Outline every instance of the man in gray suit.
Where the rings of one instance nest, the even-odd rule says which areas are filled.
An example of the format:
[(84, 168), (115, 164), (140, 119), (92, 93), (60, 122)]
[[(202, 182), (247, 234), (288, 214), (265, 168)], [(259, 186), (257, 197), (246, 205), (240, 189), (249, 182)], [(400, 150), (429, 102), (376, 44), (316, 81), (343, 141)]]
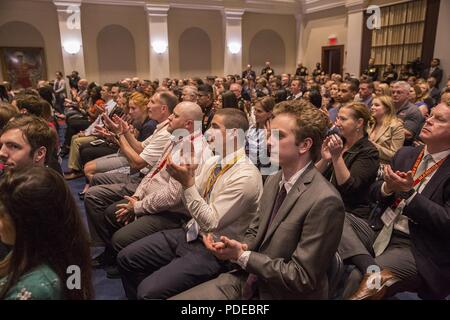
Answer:
[(273, 132), (269, 141), (272, 161), (277, 161), (283, 170), (267, 179), (257, 215), (250, 225), (242, 243), (223, 236), (215, 242), (211, 235), (204, 236), (204, 244), (218, 258), (236, 263), (240, 268), (229, 273), (223, 273), (217, 278), (197, 286), (172, 298), (175, 299), (328, 299), (328, 286), (327, 271), (335, 254), (342, 232), (344, 217), (344, 207), (339, 194), (333, 187), (315, 168), (314, 164), (320, 153), (320, 148), (327, 129), (328, 120), (325, 115), (306, 101), (285, 101), (277, 107), (271, 128), (279, 132), (278, 138)]

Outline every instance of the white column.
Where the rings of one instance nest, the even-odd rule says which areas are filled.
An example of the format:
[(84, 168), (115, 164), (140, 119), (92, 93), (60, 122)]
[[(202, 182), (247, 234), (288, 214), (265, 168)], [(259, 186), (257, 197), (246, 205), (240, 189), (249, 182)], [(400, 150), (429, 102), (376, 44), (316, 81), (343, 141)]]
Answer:
[(297, 44), (297, 48), (296, 65), (295, 65), (293, 70), (297, 70), (296, 69), (297, 64), (301, 62), (305, 65), (303, 60), (304, 56), (303, 43), (304, 30), (306, 26), (305, 15), (301, 14), (298, 14), (294, 17), (296, 17), (296, 26)]
[(149, 35), (149, 55), (150, 75), (150, 79), (154, 80), (157, 79), (162, 80), (162, 78), (170, 76), (169, 49), (167, 15), (168, 15), (169, 5), (151, 5), (147, 4), (146, 7), (148, 19)]
[(353, 74), (357, 77), (361, 76), (360, 75), (361, 55), (362, 45), (363, 21), (364, 17), (363, 10), (365, 6), (366, 0), (347, 0), (346, 5), (348, 12), (347, 23), (348, 21), (347, 30), (347, 45), (345, 49), (346, 53), (347, 53), (344, 73), (349, 72), (347, 73)]
[(68, 1), (54, 1), (57, 10), (61, 43), (61, 47), (63, 60), (64, 70), (62, 70), (65, 75), (69, 75), (74, 70), (78, 71), (81, 78), (86, 78), (85, 70), (83, 44), (81, 29), (81, 19), (80, 10), (81, 0)]
[(228, 9), (224, 9), (225, 40), (224, 67), (224, 75), (233, 74), (241, 74), (242, 70), (242, 16), (245, 10)]

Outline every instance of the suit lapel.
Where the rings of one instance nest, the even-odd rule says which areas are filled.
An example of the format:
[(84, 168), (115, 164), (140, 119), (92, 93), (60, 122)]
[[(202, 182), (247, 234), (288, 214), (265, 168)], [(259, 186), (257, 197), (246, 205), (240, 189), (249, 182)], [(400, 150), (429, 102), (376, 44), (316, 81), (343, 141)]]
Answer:
[(434, 174), (428, 182), (425, 187), (422, 191), (421, 194), (427, 198), (430, 199), (439, 186), (443, 180), (447, 179), (450, 173), (450, 157), (447, 157), (447, 158), (444, 162)]
[(255, 240), (256, 248), (258, 248), (263, 238), (267, 231), (268, 224), (273, 206), (274, 206), (275, 199), (278, 193), (279, 187), (279, 183), (282, 177), (282, 173), (280, 170), (273, 178), (266, 182), (263, 195), (262, 195), (259, 207), (260, 215), (260, 220), (258, 228), (258, 232)]
[(380, 138), (381, 137), (386, 133), (389, 128), (388, 126), (382, 126), (380, 130), (377, 133), (374, 140), (377, 144), (378, 142), (378, 141)]
[(268, 217), (264, 220), (266, 232), (265, 233), (264, 239), (261, 245), (263, 245), (265, 241), (267, 241), (275, 231), (279, 225), (291, 211), (292, 208), (299, 198), (305, 191), (307, 189), (307, 185), (311, 182), (315, 171), (313, 170), (314, 164), (311, 164), (295, 183), (291, 190), (290, 190), (270, 226), (267, 226), (269, 221), (270, 213), (272, 212), (268, 212)]

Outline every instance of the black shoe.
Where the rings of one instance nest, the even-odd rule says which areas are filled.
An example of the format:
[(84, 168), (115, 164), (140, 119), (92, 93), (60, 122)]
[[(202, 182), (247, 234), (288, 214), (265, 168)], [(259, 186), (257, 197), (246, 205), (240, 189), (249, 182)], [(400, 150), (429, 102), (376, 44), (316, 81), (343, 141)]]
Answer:
[(108, 279), (117, 279), (121, 277), (120, 274), (119, 270), (117, 266), (118, 265), (110, 265), (112, 266), (108, 266), (105, 270), (106, 270), (106, 275)]
[(59, 155), (62, 159), (63, 158), (67, 157), (70, 152), (70, 149), (68, 148), (63, 148), (65, 147), (61, 148), (61, 150)]
[(104, 252), (99, 255), (91, 260), (91, 263), (92, 267), (97, 268), (102, 268), (106, 266), (106, 255)]

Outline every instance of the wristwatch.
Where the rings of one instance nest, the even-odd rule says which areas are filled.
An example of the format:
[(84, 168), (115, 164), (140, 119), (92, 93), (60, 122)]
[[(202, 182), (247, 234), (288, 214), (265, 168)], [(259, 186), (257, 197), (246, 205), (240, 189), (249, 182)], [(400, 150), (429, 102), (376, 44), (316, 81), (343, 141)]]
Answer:
[(410, 190), (402, 192), (398, 192), (396, 193), (397, 197), (401, 198), (402, 199), (407, 199), (413, 195), (415, 191), (414, 189), (410, 189)]

